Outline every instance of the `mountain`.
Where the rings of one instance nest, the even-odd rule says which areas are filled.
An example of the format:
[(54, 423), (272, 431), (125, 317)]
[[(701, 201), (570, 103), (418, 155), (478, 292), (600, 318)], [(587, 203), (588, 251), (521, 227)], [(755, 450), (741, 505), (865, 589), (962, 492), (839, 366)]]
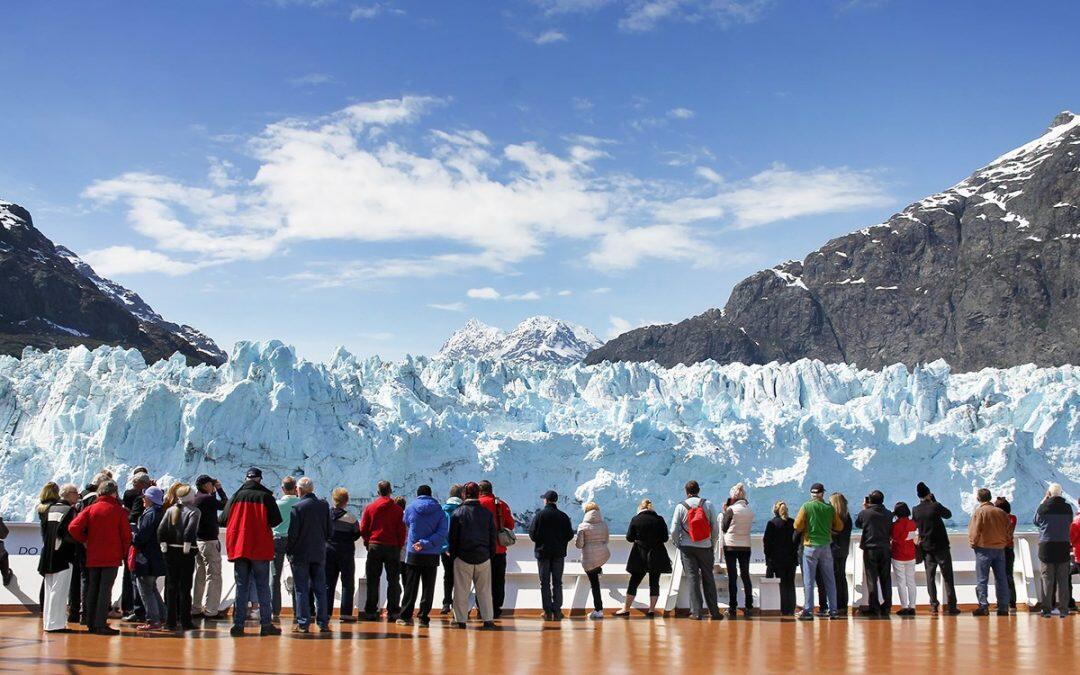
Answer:
[(550, 363), (558, 365), (568, 365), (580, 362), (589, 352), (603, 343), (587, 328), (545, 316), (535, 316), (522, 321), (508, 334), (475, 319), (470, 320), (447, 340), (436, 356), (445, 359), (481, 358), (526, 363)]
[(1080, 493), (1080, 367), (991, 369), (974, 373), (952, 373), (944, 362), (874, 371), (815, 361), (761, 365), (704, 363), (669, 369), (652, 364), (622, 363), (556, 368), (528, 363), (412, 358), (392, 363), (340, 353), (330, 364), (311, 364), (279, 342), (238, 344), (223, 368), (190, 368), (180, 357), (147, 365), (136, 351), (110, 347), (29, 353), (21, 360), (0, 355), (0, 514), (9, 519), (32, 519), (40, 486), (50, 480), (83, 484), (103, 466), (125, 477), (135, 465), (147, 465), (162, 485), (206, 473), (221, 478), (230, 494), (251, 464), (262, 467), (269, 485), (288, 474), (309, 476), (325, 491), (344, 485), (356, 500), (372, 495), (378, 479), (409, 489), (427, 483), (443, 496), (450, 485), (487, 477), (517, 514), (527, 514), (543, 491), (554, 488), (572, 504), (597, 500), (615, 530), (621, 532), (646, 496), (665, 517), (671, 513), (687, 480), (697, 479), (706, 495), (724, 495), (736, 481), (749, 485), (760, 531), (776, 499), (798, 504), (814, 481), (853, 497), (881, 488), (890, 500), (913, 500), (916, 480), (925, 480), (954, 515), (950, 526), (963, 526), (974, 506), (973, 487), (984, 486), (1011, 499), (1015, 513), (1033, 514), (1049, 481), (1060, 482), (1072, 500)]
[(917, 364), (945, 358), (958, 372), (1031, 363), (1048, 366), (1080, 362), (1080, 117), (1066, 111), (1056, 117), (1044, 135), (996, 159), (954, 187), (916, 202), (885, 222), (833, 240), (801, 261), (790, 261), (752, 275), (735, 286), (726, 305), (676, 324), (642, 327), (619, 336), (588, 355), (585, 363), (608, 361), (653, 361), (666, 366), (704, 361), (755, 363), (792, 362), (804, 357), (877, 369), (896, 363)]
[(180, 351), (190, 363), (222, 364), (228, 356), (211, 339), (192, 327), (167, 321), (154, 311), (138, 294), (96, 274), (91, 267), (66, 248), (56, 245), (35, 228), (30, 213), (18, 205), (0, 201), (0, 281), (4, 289), (0, 297), (0, 354), (21, 355), (24, 347), (31, 346), (41, 349), (64, 348), (81, 344), (92, 348), (104, 344), (138, 348), (148, 360), (159, 360)]

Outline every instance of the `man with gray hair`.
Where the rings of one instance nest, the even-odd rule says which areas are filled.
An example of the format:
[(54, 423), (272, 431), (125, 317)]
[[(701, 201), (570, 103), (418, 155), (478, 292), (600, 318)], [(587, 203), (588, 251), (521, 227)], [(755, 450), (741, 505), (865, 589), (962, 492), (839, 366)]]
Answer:
[(88, 581), (85, 599), (87, 622), (90, 632), (103, 635), (116, 635), (118, 631), (108, 626), (107, 622), (112, 588), (116, 578), (118, 568), (125, 560), (133, 537), (126, 511), (117, 499), (118, 487), (113, 480), (107, 479), (97, 485), (97, 497), (91, 505), (81, 510), (68, 527), (71, 537), (86, 547), (86, 567), (88, 571)]
[(1073, 517), (1072, 506), (1062, 497), (1062, 486), (1057, 483), (1050, 483), (1047, 491), (1035, 514), (1033, 523), (1039, 528), (1038, 556), (1042, 564), (1041, 577), (1041, 617), (1049, 618), (1055, 605), (1061, 618), (1067, 618), (1069, 614), (1070, 586), (1070, 528)]
[(300, 498), (292, 510), (288, 532), (286, 548), (293, 574), (295, 589), (293, 609), (297, 617), (295, 632), (308, 633), (311, 620), (309, 593), (314, 595), (316, 614), (315, 619), (321, 633), (329, 633), (325, 574), (326, 546), (331, 534), (330, 508), (326, 501), (315, 497), (313, 480), (304, 476), (296, 483)]

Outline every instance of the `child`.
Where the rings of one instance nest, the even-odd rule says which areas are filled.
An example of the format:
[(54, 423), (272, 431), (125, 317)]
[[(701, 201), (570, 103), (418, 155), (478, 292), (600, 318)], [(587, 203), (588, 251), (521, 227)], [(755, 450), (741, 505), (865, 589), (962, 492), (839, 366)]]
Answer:
[(897, 502), (892, 513), (896, 519), (893, 524), (891, 532), (891, 552), (893, 577), (898, 587), (901, 609), (897, 612), (897, 616), (914, 616), (917, 588), (915, 579), (916, 567), (915, 533), (918, 529), (911, 517), (911, 511), (905, 502)]

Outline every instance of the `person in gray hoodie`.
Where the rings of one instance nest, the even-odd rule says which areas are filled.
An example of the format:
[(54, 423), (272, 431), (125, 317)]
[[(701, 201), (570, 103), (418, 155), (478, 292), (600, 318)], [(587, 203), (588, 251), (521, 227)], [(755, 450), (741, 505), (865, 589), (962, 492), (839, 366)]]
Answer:
[(724, 619), (718, 608), (716, 583), (713, 571), (716, 545), (719, 535), (715, 511), (710, 502), (699, 496), (700, 488), (697, 481), (691, 480), (685, 484), (686, 499), (677, 505), (672, 518), (671, 539), (679, 551), (683, 566), (683, 576), (691, 581), (689, 588), (691, 610), (690, 619), (703, 620), (702, 594), (712, 620)]
[(194, 505), (195, 493), (188, 484), (178, 483), (170, 487), (165, 502), (166, 511), (158, 528), (158, 539), (165, 555), (166, 577), (165, 588), (166, 630), (176, 631), (178, 627), (184, 630), (191, 630), (195, 628), (191, 617), (192, 591), (200, 519), (202, 514)]
[[(454, 580), (453, 559), (449, 553), (449, 541), (444, 544), (441, 554), (441, 561), (443, 573), (443, 593), (441, 615), (447, 615), (451, 613), (452, 607)], [(458, 484), (452, 484), (449, 490), (449, 497), (441, 508), (446, 515), (448, 523), (454, 511), (462, 504), (462, 486)]]
[(1069, 614), (1068, 608), (1070, 597), (1070, 528), (1073, 517), (1072, 506), (1062, 497), (1062, 486), (1057, 483), (1051, 483), (1034, 517), (1034, 523), (1039, 529), (1038, 556), (1042, 564), (1041, 577), (1042, 588), (1041, 613), (1043, 617), (1050, 617), (1055, 604), (1061, 618), (1067, 618)]

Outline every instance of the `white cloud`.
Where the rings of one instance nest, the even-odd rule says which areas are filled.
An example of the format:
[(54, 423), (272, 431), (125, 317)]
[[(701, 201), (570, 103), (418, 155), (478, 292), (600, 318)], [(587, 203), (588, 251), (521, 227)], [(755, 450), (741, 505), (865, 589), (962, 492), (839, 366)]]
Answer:
[(404, 10), (395, 7), (388, 3), (377, 2), (372, 4), (356, 6), (352, 9), (349, 15), (350, 21), (359, 21), (370, 20), (382, 15), (393, 15), (400, 16), (405, 14)]
[(590, 293), (595, 294), (605, 294), (610, 293), (612, 289), (609, 287), (598, 287), (591, 290)]
[(324, 73), (309, 73), (302, 76), (290, 78), (287, 82), (294, 86), (313, 86), (330, 83), (334, 81), (333, 77)]
[[(553, 15), (594, 12), (610, 5), (618, 5), (623, 9), (618, 24), (620, 29), (629, 32), (643, 32), (652, 30), (664, 22), (681, 22), (696, 23), (708, 21), (722, 27), (757, 21), (769, 7), (774, 4), (774, 0), (533, 0), (546, 14)], [(855, 2), (880, 2), (883, 0), (851, 0)]]
[[(323, 117), (285, 120), (270, 125), (244, 145), (257, 167), (252, 176), (243, 176), (231, 161), (212, 158), (205, 187), (188, 185), (157, 174), (131, 172), (90, 184), (83, 195), (102, 205), (119, 204), (129, 222), (172, 265), (160, 261), (159, 270), (168, 273), (243, 260), (258, 260), (281, 254), (297, 242), (352, 241), (368, 244), (422, 242), (436, 248), (431, 255), (312, 264), (285, 277), (317, 286), (355, 285), (400, 278), (428, 278), (475, 270), (509, 274), (524, 259), (542, 254), (556, 238), (581, 243), (588, 263), (601, 270), (628, 269), (647, 259), (699, 261), (713, 252), (705, 240), (704, 226), (748, 227), (804, 215), (880, 206), (889, 200), (874, 175), (838, 167), (801, 172), (777, 165), (745, 181), (727, 182), (703, 167), (697, 173), (711, 184), (646, 181), (625, 173), (602, 173), (595, 164), (608, 156), (603, 138), (567, 138), (568, 147), (557, 154), (529, 141), (499, 145), (479, 129), (414, 129), (416, 121), (447, 100), (421, 96), (357, 103)], [(533, 299), (526, 292), (513, 299)]]
[(501, 295), (498, 291), (491, 287), (485, 287), (481, 288), (476, 288), (468, 289), (466, 295), (470, 298), (474, 299), (493, 300), (501, 299)]
[(574, 291), (567, 289), (563, 290), (557, 291), (557, 295), (561, 297), (565, 297), (572, 296)]
[(696, 114), (693, 110), (683, 107), (678, 107), (672, 109), (667, 112), (667, 115), (672, 118), (684, 120), (693, 118)]
[(502, 300), (509, 301), (533, 301), (541, 299), (541, 295), (535, 291), (529, 291), (521, 294), (510, 294), (503, 296)]
[(174, 260), (163, 254), (153, 251), (136, 249), (129, 246), (114, 246), (106, 248), (90, 251), (82, 257), (100, 276), (107, 277), (150, 272), (176, 276), (187, 274), (197, 269), (198, 265)]
[(452, 303), (432, 303), (428, 305), (428, 307), (444, 311), (461, 312), (467, 308), (464, 302), (454, 302)]
[[(734, 229), (745, 229), (798, 217), (886, 206), (892, 201), (883, 187), (872, 174), (844, 168), (821, 168), (801, 172), (778, 164), (742, 182), (716, 185), (717, 193), (706, 197), (687, 197), (657, 206), (655, 216), (662, 220), (675, 223), (687, 223), (731, 217)], [(699, 174), (715, 182), (719, 175), (710, 175), (699, 170)]]
[(533, 42), (538, 45), (543, 45), (567, 41), (568, 39), (567, 35), (562, 31), (553, 29), (549, 29), (541, 33), (534, 38), (533, 37)]
[(607, 339), (612, 339), (618, 336), (636, 328), (649, 325), (653, 325), (657, 322), (638, 319), (640, 320), (634, 322), (618, 316), (613, 315), (609, 315), (609, 324), (606, 335)]

